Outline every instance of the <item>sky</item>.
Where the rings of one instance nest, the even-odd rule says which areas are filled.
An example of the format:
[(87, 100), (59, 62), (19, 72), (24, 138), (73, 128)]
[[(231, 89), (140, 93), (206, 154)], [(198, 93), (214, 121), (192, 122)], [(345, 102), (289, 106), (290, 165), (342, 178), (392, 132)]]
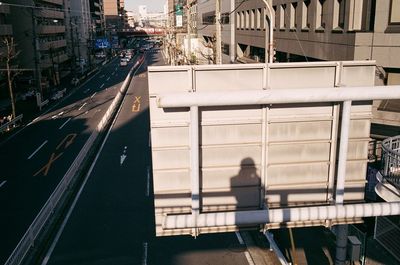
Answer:
[(138, 10), (138, 6), (141, 5), (146, 5), (147, 7), (148, 12), (154, 12), (159, 11), (159, 12), (163, 11), (163, 7), (166, 1), (167, 0), (125, 0), (125, 9), (128, 11), (135, 11), (137, 14)]

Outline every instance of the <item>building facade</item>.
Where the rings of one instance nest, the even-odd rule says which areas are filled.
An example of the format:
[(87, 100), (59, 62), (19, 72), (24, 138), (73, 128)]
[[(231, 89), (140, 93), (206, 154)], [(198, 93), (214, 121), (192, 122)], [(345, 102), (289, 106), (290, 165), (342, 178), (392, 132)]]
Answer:
[(40, 85), (39, 89), (44, 92), (48, 89), (50, 85), (58, 85), (61, 77), (70, 71), (70, 58), (67, 51), (65, 12), (64, 4), (63, 0), (42, 0), (38, 1), (26, 0), (20, 0), (14, 1), (8, 0), (4, 3), (10, 4), (10, 10), (11, 14), (21, 14), (19, 15), (9, 15), (9, 22), (13, 28), (13, 33), (17, 46), (19, 67), (27, 70), (31, 69), (32, 79), (40, 81)]

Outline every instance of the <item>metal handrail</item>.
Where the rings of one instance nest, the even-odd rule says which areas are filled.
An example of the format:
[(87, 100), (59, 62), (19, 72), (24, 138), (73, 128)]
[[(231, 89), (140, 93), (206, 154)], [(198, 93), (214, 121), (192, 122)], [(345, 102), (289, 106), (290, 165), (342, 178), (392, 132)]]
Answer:
[(383, 150), (382, 159), (383, 166), (381, 172), (383, 176), (384, 180), (396, 187), (398, 189), (400, 189), (400, 135), (398, 136), (392, 137), (385, 139), (382, 143), (382, 152)]

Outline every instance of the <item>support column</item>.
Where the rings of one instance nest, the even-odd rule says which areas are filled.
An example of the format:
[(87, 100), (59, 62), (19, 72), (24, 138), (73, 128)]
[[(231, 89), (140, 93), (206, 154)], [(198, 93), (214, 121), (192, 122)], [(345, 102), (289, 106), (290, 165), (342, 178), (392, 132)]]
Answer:
[(197, 236), (197, 219), (199, 215), (200, 203), (200, 196), (199, 173), (199, 114), (197, 106), (191, 106), (190, 109), (190, 166), (191, 188), (191, 196), (192, 204), (191, 202), (193, 223), (194, 230), (193, 232), (194, 236)]

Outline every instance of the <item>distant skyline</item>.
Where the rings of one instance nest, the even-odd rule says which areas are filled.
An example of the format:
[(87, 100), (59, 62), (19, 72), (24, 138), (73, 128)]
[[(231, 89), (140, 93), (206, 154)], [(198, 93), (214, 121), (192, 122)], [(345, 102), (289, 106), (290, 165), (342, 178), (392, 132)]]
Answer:
[(125, 9), (128, 11), (134, 11), (136, 14), (138, 11), (138, 6), (141, 5), (146, 5), (147, 7), (148, 12), (161, 12), (163, 11), (163, 7), (166, 1), (167, 0), (125, 0)]

